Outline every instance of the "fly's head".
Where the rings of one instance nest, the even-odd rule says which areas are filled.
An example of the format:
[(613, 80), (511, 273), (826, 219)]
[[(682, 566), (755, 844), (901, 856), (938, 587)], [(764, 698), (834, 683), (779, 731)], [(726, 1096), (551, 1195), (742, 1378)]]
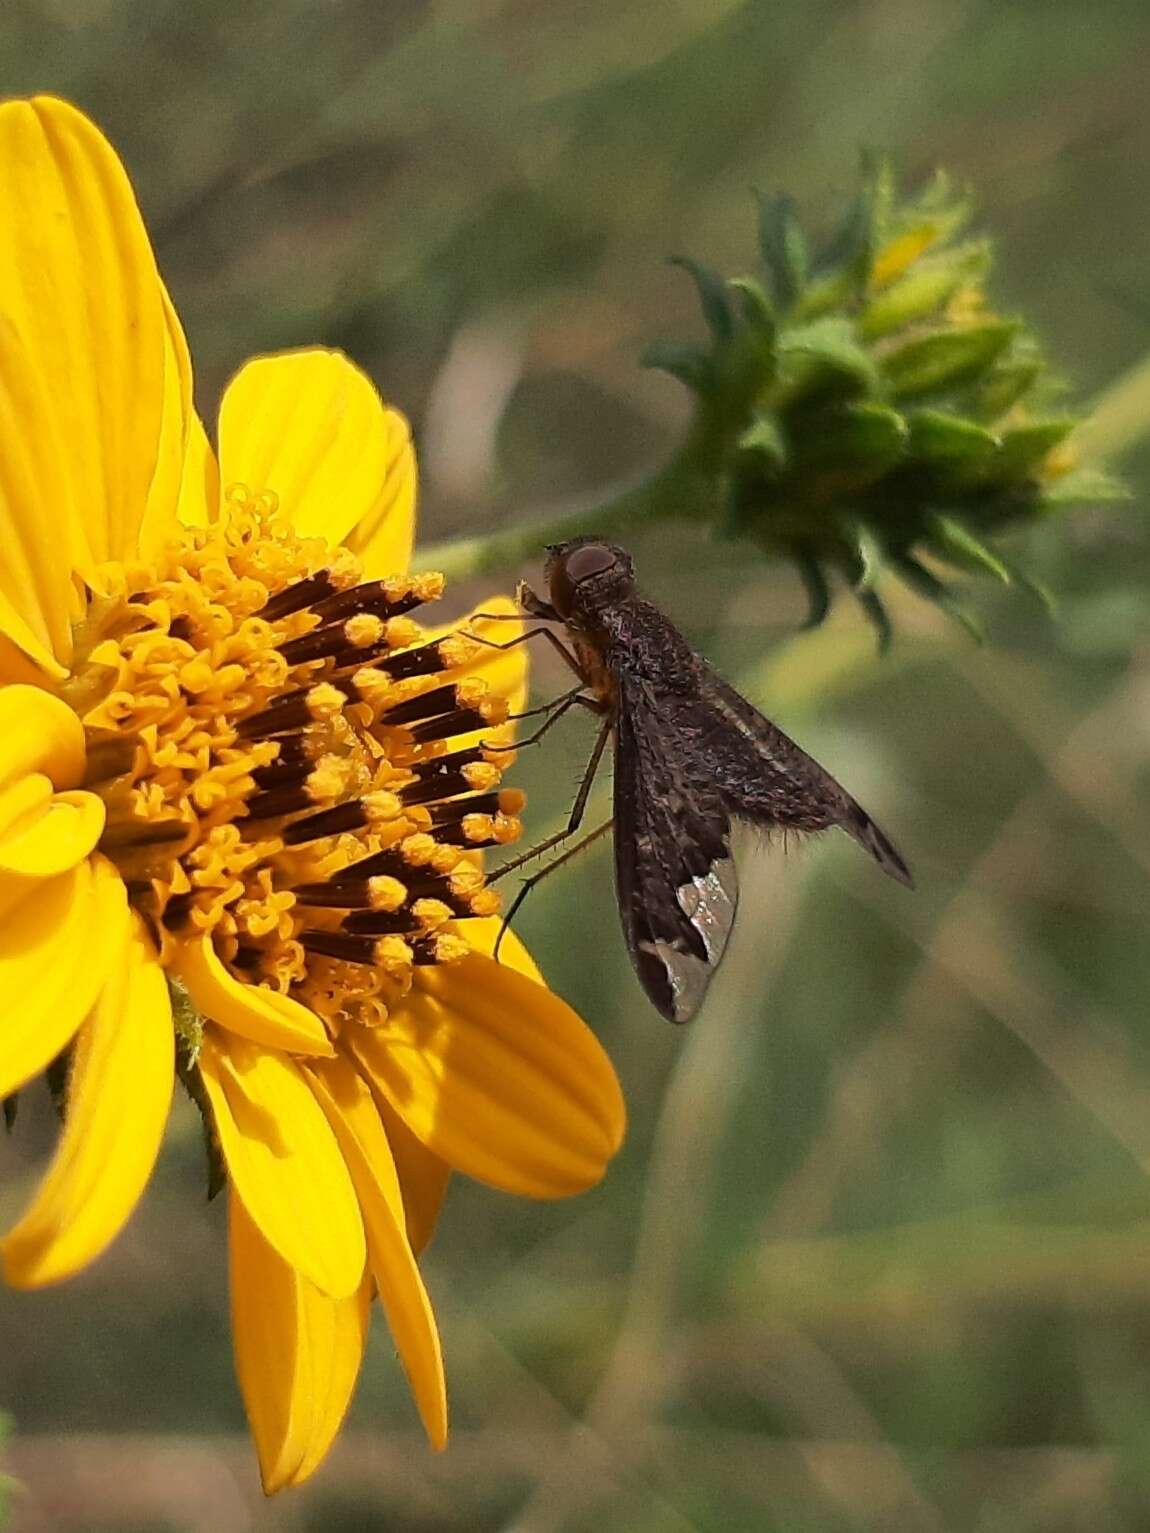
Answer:
[(583, 537), (548, 547), (545, 570), (552, 607), (562, 620), (577, 628), (594, 628), (602, 613), (627, 601), (634, 593), (634, 572), (631, 557), (624, 549), (594, 537)]

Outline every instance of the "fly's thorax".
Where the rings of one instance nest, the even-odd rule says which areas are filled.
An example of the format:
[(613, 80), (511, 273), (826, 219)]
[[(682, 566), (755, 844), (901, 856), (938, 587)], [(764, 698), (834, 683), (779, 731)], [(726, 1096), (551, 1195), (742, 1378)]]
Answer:
[(632, 597), (600, 614), (593, 640), (607, 669), (612, 672), (624, 671), (631, 676), (651, 682), (660, 692), (691, 696), (698, 692), (704, 663), (671, 621), (653, 604), (638, 596)]

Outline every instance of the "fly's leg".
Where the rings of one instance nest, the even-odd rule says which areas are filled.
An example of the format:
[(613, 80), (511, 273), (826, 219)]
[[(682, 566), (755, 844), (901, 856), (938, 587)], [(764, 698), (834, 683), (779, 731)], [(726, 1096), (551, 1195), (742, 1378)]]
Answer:
[[(524, 581), (519, 581), (516, 588), (516, 602), (522, 610), (533, 616), (552, 622), (562, 622), (560, 615), (554, 606), (544, 600)], [(476, 617), (500, 621), (516, 620), (518, 614), (480, 612), (475, 614)]]
[[(573, 706), (581, 705), (600, 713), (601, 708), (597, 700), (582, 695), (587, 679), (576, 655), (549, 628), (536, 626), (505, 642), (490, 640), (466, 630), (468, 636), (483, 646), (499, 650), (508, 650), (537, 637), (544, 637), (578, 679), (578, 685), (545, 705), (510, 716), (515, 720), (544, 714), (548, 715), (543, 725), (527, 739), (516, 742), (516, 750), (538, 742), (557, 721)], [(513, 615), (501, 613), (476, 613), (475, 618), (512, 620)]]
[(489, 875), (486, 883), (491, 884), (535, 857), (568, 839), (578, 830), (611, 732), (611, 719), (604, 717), (581, 782), (566, 827), (519, 855), (502, 864)]
[(504, 916), (492, 953), (493, 958), (497, 961), (501, 944), (514, 918), (530, 893), (543, 879), (569, 861), (604, 835), (613, 825), (614, 821), (611, 817), (557, 856), (543, 868), (524, 881)]
[[(503, 643), (482, 638), (469, 631), (469, 636), (487, 647), (504, 650), (540, 636), (546, 640), (579, 680), (579, 685), (544, 707), (527, 713), (544, 713), (548, 715), (541, 727), (525, 740), (518, 742), (516, 749), (538, 742), (556, 722), (575, 706), (583, 706), (600, 715), (603, 719), (565, 828), (492, 871), (487, 880), (489, 884), (567, 840), (576, 833), (581, 823), (611, 732), (611, 720), (606, 714), (606, 704), (596, 697), (586, 695), (587, 677), (576, 655), (548, 627), (535, 627)], [(524, 882), (502, 922), (493, 952), (496, 958), (511, 921), (530, 892), (541, 879), (604, 834), (613, 822), (609, 820), (561, 854), (545, 867)], [(517, 594), (523, 609), (545, 621), (559, 621), (559, 614), (522, 585)], [(508, 620), (513, 615), (476, 613), (477, 618)]]
[[(537, 637), (544, 637), (569, 668), (580, 680), (581, 684), (586, 685), (584, 671), (575, 655), (552, 630), (545, 627), (536, 627), (526, 630), (512, 639), (501, 642), (485, 638), (467, 629), (461, 630), (466, 636), (482, 646), (498, 650), (508, 650)], [(491, 614), (477, 613), (474, 617), (490, 620), (512, 618), (513, 614)]]
[(540, 714), (549, 714), (541, 726), (525, 739), (518, 740), (510, 747), (488, 742), (481, 742), (484, 748), (495, 750), (513, 748), (517, 751), (539, 742), (558, 721), (574, 706), (583, 706), (598, 714), (602, 712), (602, 707), (598, 700), (583, 694), (581, 687), (576, 687), (543, 707), (508, 717), (515, 720)]
[(570, 699), (583, 690), (579, 685), (563, 693), (544, 704), (508, 715), (508, 722), (532, 718), (551, 713), (557, 708), (568, 703)]

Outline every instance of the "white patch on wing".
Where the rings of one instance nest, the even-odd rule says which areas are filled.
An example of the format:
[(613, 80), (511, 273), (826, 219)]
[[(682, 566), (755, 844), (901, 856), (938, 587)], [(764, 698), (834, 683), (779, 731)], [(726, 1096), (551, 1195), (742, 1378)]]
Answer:
[(641, 950), (657, 958), (666, 972), (671, 992), (673, 1020), (679, 1023), (689, 1021), (699, 1009), (713, 970), (711, 964), (690, 953), (685, 953), (663, 941), (650, 942), (642, 941), (638, 945)]
[(696, 877), (676, 890), (676, 897), (681, 909), (701, 936), (707, 956), (705, 960), (668, 941), (642, 942), (638, 946), (661, 963), (666, 973), (670, 990), (673, 1017), (676, 1022), (686, 1022), (693, 1017), (701, 1005), (707, 986), (724, 951), (732, 928), (737, 904), (737, 883), (733, 860), (725, 859), (713, 864), (705, 876)]
[(731, 932), (737, 903), (737, 884), (733, 860), (726, 859), (712, 864), (707, 874), (679, 887), (676, 894), (679, 905), (703, 939), (709, 963), (715, 966), (721, 958)]

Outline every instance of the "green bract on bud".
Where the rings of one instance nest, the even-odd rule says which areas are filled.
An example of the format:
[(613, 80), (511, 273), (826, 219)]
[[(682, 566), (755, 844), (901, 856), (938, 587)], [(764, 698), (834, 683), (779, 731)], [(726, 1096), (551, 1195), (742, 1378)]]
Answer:
[(710, 335), (706, 348), (659, 345), (645, 359), (680, 378), (697, 396), (696, 421), (685, 456), (710, 487), (697, 504), (718, 513), (721, 534), (754, 539), (767, 554), (792, 558), (809, 589), (812, 623), (820, 622), (829, 608), (832, 572), (850, 584), (885, 642), (890, 624), (875, 584), (888, 570), (975, 631), (977, 625), (955, 596), (946, 571), (973, 572), (1045, 594), (994, 547), (995, 535), (1071, 502), (1097, 501), (1122, 492), (1105, 475), (1082, 468), (1068, 439), (1078, 419), (1051, 407), (1058, 390), (1033, 336), (1021, 320), (997, 315), (984, 290), (991, 252), (986, 240), (961, 237), (970, 209), (941, 173), (915, 199), (899, 200), (887, 162), (868, 166), (862, 191), (827, 244), (812, 251), (787, 196), (760, 198), (761, 273), (725, 281), (694, 262), (680, 261), (696, 281)]

